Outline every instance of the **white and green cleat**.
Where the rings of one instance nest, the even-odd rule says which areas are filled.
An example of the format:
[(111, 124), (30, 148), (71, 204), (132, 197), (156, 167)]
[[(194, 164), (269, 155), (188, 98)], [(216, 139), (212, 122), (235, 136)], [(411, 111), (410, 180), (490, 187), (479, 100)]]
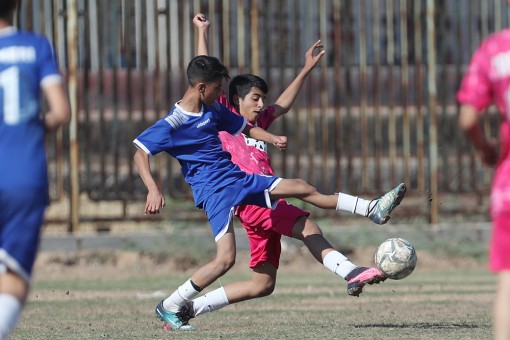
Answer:
[(183, 331), (195, 331), (197, 327), (188, 324), (189, 318), (184, 316), (180, 312), (176, 313), (170, 312), (165, 310), (163, 306), (163, 300), (156, 306), (155, 312), (156, 316), (161, 320), (165, 322), (164, 328), (168, 330)]
[(390, 219), (390, 215), (393, 210), (398, 206), (404, 197), (406, 192), (406, 186), (404, 183), (400, 183), (399, 185), (387, 193), (371, 201), (366, 216), (370, 218), (374, 223), (379, 224), (384, 224)]

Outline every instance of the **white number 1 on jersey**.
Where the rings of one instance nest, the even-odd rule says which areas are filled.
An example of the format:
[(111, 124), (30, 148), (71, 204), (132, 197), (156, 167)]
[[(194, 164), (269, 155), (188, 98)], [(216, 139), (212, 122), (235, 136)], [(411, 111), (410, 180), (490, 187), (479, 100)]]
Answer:
[(17, 67), (11, 67), (1, 72), (0, 73), (0, 86), (4, 94), (3, 99), (3, 114), (4, 122), (8, 125), (15, 125), (19, 123), (20, 119), (19, 96), (19, 71)]

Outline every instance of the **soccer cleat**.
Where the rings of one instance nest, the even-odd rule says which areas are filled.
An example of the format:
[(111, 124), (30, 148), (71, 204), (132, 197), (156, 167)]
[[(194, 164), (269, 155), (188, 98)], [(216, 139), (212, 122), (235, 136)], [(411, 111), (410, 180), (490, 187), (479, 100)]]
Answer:
[(375, 283), (376, 284), (386, 280), (386, 278), (379, 269), (375, 268), (360, 267), (356, 267), (344, 278), (348, 281), (347, 290), (348, 294), (352, 296), (359, 296), (363, 291), (363, 287), (367, 284), (371, 285)]
[(183, 317), (180, 312), (176, 313), (170, 312), (165, 310), (163, 306), (163, 300), (157, 306), (155, 310), (156, 316), (161, 320), (165, 322), (164, 329), (168, 330), (183, 331), (193, 331), (197, 328), (188, 324), (190, 317)]
[(369, 205), (368, 211), (366, 216), (370, 218), (374, 222), (378, 224), (384, 224), (390, 219), (390, 215), (393, 210), (398, 206), (404, 197), (406, 192), (406, 186), (403, 182), (396, 187), (387, 193), (371, 201)]

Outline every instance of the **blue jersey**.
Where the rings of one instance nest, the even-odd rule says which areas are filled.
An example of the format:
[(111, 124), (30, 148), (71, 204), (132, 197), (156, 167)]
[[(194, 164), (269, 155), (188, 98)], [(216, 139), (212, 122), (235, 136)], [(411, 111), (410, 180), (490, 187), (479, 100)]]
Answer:
[(218, 135), (218, 131), (225, 131), (232, 134), (240, 134), (246, 125), (246, 118), (234, 114), (227, 108), (216, 101), (212, 106), (204, 106), (199, 114), (185, 111), (177, 103), (166, 117), (160, 120), (146, 130), (134, 140), (134, 144), (151, 156), (164, 151), (179, 161), (182, 173), (186, 181), (191, 185), (196, 206), (200, 206), (206, 197), (219, 189), (235, 182), (240, 178), (247, 175), (230, 161), (230, 154), (222, 149), (222, 145)]
[(0, 189), (24, 188), (47, 188), (48, 184), (45, 147), (45, 133), (44, 124), (40, 110), (40, 103), (41, 87), (48, 83), (61, 80), (50, 43), (46, 38), (31, 33), (18, 31), (12, 27), (0, 30)]

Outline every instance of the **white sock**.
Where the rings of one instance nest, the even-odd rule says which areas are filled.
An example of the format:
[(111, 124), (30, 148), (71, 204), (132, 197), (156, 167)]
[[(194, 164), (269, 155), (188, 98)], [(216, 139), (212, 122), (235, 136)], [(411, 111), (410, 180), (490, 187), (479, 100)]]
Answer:
[(202, 314), (218, 310), (228, 305), (229, 303), (226, 293), (223, 287), (221, 287), (204, 295), (193, 300), (193, 313), (195, 317)]
[(370, 201), (354, 196), (342, 193), (338, 193), (338, 198), (336, 210), (344, 211), (358, 214), (363, 216), (367, 216), (368, 209)]
[(163, 302), (163, 307), (166, 311), (177, 313), (182, 305), (187, 301), (192, 299), (200, 292), (196, 290), (191, 282), (191, 279), (189, 279), (166, 299)]
[(11, 333), (15, 326), (22, 311), (22, 305), (20, 301), (12, 295), (8, 294), (0, 294), (0, 339), (7, 339), (8, 335)]
[(323, 265), (336, 274), (340, 276), (345, 279), (345, 278), (353, 269), (358, 267), (348, 260), (344, 255), (339, 252), (335, 250), (330, 252), (324, 257), (323, 261)]

